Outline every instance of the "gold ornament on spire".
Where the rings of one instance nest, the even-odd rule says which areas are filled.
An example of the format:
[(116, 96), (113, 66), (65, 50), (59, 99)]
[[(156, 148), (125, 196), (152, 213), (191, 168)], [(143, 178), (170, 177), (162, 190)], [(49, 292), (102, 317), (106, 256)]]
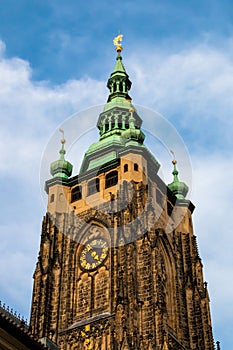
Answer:
[(66, 142), (64, 138), (64, 130), (60, 129), (59, 128), (59, 132), (63, 133), (62, 134), (62, 136), (61, 143), (64, 144)]
[(113, 39), (113, 42), (116, 47), (116, 51), (118, 52), (121, 52), (122, 50), (122, 44), (121, 44), (123, 36), (124, 35), (120, 34), (118, 36)]
[(177, 160), (175, 158), (175, 154), (173, 150), (170, 150), (170, 152), (173, 156), (173, 160), (172, 161), (173, 165), (176, 165), (177, 164)]

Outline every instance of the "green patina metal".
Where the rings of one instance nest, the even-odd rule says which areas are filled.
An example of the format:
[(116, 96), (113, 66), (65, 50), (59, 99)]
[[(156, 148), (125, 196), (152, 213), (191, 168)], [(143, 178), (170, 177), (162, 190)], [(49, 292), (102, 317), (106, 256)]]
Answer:
[(185, 198), (187, 194), (189, 189), (187, 185), (183, 182), (180, 182), (179, 178), (178, 177), (178, 171), (176, 167), (176, 162), (177, 161), (173, 160), (174, 169), (172, 173), (174, 177), (173, 182), (169, 184), (168, 183), (168, 187), (172, 192), (178, 199), (185, 199)]
[[(100, 173), (110, 167), (119, 163), (120, 158), (130, 153), (134, 153), (142, 155), (148, 162), (148, 169), (149, 173), (157, 174), (160, 166), (158, 162), (144, 144), (145, 136), (141, 129), (142, 121), (135, 108), (131, 103), (131, 99), (128, 93), (132, 84), (122, 62), (121, 49), (117, 55), (115, 67), (108, 80), (107, 86), (110, 91), (107, 102), (104, 107), (103, 111), (99, 116), (97, 124), (100, 136), (98, 141), (90, 145), (84, 156), (79, 175), (79, 179), (84, 178), (90, 174)], [(48, 186), (52, 183), (60, 181), (64, 184), (69, 183), (73, 168), (72, 164), (65, 160), (64, 136), (61, 141), (62, 145), (60, 152), (60, 158), (52, 163), (50, 169), (53, 179), (49, 180), (46, 185), (46, 191), (48, 191)], [(175, 160), (173, 160), (174, 169), (172, 173), (174, 177), (173, 182), (167, 186), (176, 198), (183, 202), (188, 202), (185, 198), (189, 189), (185, 183), (179, 181)]]
[(65, 156), (66, 150), (65, 152), (64, 145), (65, 142), (64, 137), (61, 141), (62, 145), (62, 147), (60, 151), (59, 150), (60, 156), (61, 157), (57, 160), (51, 163), (50, 168), (50, 172), (53, 177), (60, 178), (64, 178), (68, 179), (71, 176), (73, 168), (73, 165), (69, 162), (65, 160)]
[(132, 84), (122, 62), (123, 61), (119, 50), (114, 68), (107, 83), (110, 92), (107, 102), (104, 107), (103, 111), (100, 115), (97, 124), (100, 136), (99, 141), (91, 145), (85, 154), (80, 170), (80, 174), (98, 167), (101, 167), (106, 161), (110, 161), (119, 158), (122, 153), (126, 153), (127, 148), (137, 148), (139, 152), (147, 152), (151, 159), (155, 164), (155, 168), (158, 170), (160, 166), (156, 159), (151, 154), (143, 143), (145, 138), (144, 134), (141, 130), (142, 120), (131, 102), (131, 98), (128, 94)]
[[(128, 94), (132, 84), (126, 71), (122, 62), (122, 58), (119, 50), (116, 60), (116, 63), (113, 71), (108, 81), (107, 86), (109, 88), (110, 92), (107, 102), (111, 104), (111, 102), (120, 103), (128, 104), (127, 103), (131, 102), (131, 98)], [(105, 108), (108, 109), (109, 105), (106, 105)]]

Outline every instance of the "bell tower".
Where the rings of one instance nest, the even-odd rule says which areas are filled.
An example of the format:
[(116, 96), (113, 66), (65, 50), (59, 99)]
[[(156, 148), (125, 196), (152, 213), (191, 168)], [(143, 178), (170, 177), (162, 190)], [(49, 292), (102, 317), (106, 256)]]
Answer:
[(173, 182), (167, 186), (158, 175), (160, 164), (144, 144), (145, 136), (141, 129), (142, 121), (131, 101), (129, 94), (131, 83), (122, 62), (121, 35), (114, 40), (117, 53), (116, 64), (107, 84), (110, 92), (107, 102), (97, 122), (99, 133), (99, 140), (91, 145), (84, 155), (79, 174), (72, 177), (72, 165), (65, 158), (65, 141), (63, 136), (59, 159), (51, 164), (51, 172), (52, 178), (46, 181), (45, 188), (48, 195), (48, 208), (42, 224), (40, 251), (35, 271), (30, 324), (33, 333), (40, 338), (49, 337), (63, 350), (79, 349), (122, 350), (165, 350), (170, 349), (185, 350), (214, 350), (207, 285), (203, 278), (202, 264), (193, 230), (192, 217), (194, 206), (191, 201), (186, 199), (188, 189), (187, 185), (179, 180), (176, 160), (173, 160)]

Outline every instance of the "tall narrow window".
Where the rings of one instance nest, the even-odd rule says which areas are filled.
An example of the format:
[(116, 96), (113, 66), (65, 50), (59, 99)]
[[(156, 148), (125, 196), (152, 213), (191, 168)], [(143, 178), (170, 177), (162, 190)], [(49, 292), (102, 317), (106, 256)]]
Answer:
[(128, 172), (128, 164), (125, 164), (124, 167), (124, 172)]
[(167, 212), (170, 217), (172, 215), (173, 207), (171, 203), (169, 202), (167, 202)]
[(120, 92), (123, 92), (123, 84), (124, 83), (120, 82), (119, 87)]
[(76, 186), (73, 190), (72, 188), (71, 195), (71, 202), (73, 202), (81, 199), (82, 197), (82, 190), (81, 186)]
[(118, 182), (118, 173), (117, 171), (113, 171), (111, 172), (106, 175), (106, 179), (105, 186), (106, 188), (116, 185)]
[(54, 202), (55, 195), (53, 194), (51, 194), (50, 201), (51, 203)]
[(100, 191), (100, 189), (99, 178), (95, 178), (95, 179), (89, 181), (88, 184), (88, 195), (91, 195), (95, 193)]
[(136, 163), (134, 163), (134, 171), (138, 171), (138, 164)]

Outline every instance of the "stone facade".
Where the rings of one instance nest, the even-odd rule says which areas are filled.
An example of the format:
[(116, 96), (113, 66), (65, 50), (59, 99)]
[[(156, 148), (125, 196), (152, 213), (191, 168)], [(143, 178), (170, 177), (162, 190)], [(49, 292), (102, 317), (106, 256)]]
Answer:
[[(49, 336), (58, 344), (60, 349), (204, 349), (214, 349), (210, 316), (207, 286), (203, 279), (201, 260), (198, 253), (196, 239), (193, 233), (191, 213), (194, 207), (189, 201), (179, 201), (168, 191), (166, 194), (152, 178), (148, 184), (133, 182), (133, 190), (130, 186), (127, 193), (127, 181), (123, 182), (116, 191), (116, 198), (133, 198), (121, 211), (112, 211), (108, 208), (118, 205), (117, 199), (108, 201), (96, 208), (91, 208), (76, 215), (73, 210), (69, 213), (48, 213), (43, 221), (40, 252), (34, 276), (34, 286), (32, 304), (31, 323), (32, 331), (40, 337)], [(107, 258), (98, 268), (88, 271), (81, 269), (79, 260), (80, 252), (86, 241), (100, 236), (105, 238), (109, 246)], [(155, 191), (161, 191), (164, 198), (162, 208), (156, 201)], [(175, 221), (180, 215), (183, 217), (178, 225)], [(173, 208), (172, 212), (168, 209), (167, 202)], [(130, 231), (126, 228), (131, 222)], [(124, 197), (120, 196), (123, 191)]]

